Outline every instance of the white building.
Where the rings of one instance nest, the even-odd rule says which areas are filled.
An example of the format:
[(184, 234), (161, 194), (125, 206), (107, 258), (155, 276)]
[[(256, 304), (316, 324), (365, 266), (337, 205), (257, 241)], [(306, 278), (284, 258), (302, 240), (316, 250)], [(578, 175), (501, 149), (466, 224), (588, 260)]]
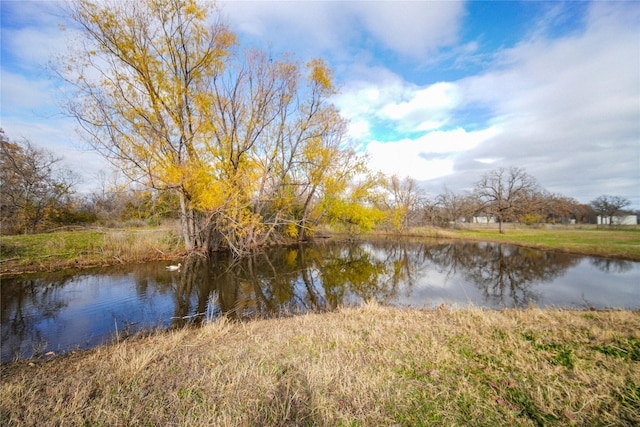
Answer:
[[(616, 225), (637, 225), (638, 223), (636, 215), (623, 215), (619, 216), (613, 216), (611, 219), (611, 224)], [(602, 225), (610, 225), (610, 217), (604, 216), (597, 216), (597, 224)]]
[(474, 215), (472, 222), (474, 223), (478, 223), (487, 224), (492, 223), (490, 224), (496, 223), (496, 221), (495, 217), (491, 216), (483, 216), (475, 217)]

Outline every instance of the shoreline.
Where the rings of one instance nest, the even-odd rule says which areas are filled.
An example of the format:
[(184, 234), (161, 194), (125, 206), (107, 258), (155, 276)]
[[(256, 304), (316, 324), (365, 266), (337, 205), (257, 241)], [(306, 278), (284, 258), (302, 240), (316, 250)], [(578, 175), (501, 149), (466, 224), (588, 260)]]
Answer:
[[(86, 268), (115, 265), (123, 263), (138, 263), (163, 260), (176, 260), (187, 255), (176, 240), (175, 233), (170, 227), (149, 229), (103, 229), (34, 235), (2, 236), (2, 258), (0, 262), (0, 278), (25, 274), (76, 268)], [(380, 238), (458, 240), (481, 241), (508, 244), (542, 250), (563, 252), (577, 255), (610, 258), (631, 261), (640, 261), (640, 228), (620, 229), (548, 228), (509, 228), (505, 234), (499, 234), (491, 228), (475, 227), (473, 228), (449, 229), (432, 228), (424, 229), (409, 229), (402, 233), (388, 232), (374, 232), (356, 237), (362, 240)], [(333, 232), (323, 232), (321, 238), (349, 238), (348, 234)], [(86, 239), (83, 233), (89, 235)]]
[(369, 303), (357, 308), (343, 308), (334, 312), (236, 323), (223, 318), (201, 327), (157, 333), (47, 360), (17, 362), (0, 366), (0, 421), (10, 426), (38, 421), (38, 425), (80, 424), (229, 425), (445, 425), (473, 423), (477, 425), (633, 425), (640, 421), (637, 390), (640, 385), (640, 312), (619, 310), (597, 311), (534, 309), (489, 311), (475, 308), (456, 310), (397, 309)]

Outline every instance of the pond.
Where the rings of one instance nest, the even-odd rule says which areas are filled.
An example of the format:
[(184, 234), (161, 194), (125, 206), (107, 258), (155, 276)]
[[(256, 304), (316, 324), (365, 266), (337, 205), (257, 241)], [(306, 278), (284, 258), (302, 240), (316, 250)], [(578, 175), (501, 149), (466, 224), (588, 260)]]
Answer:
[(453, 309), (474, 306), (492, 309), (529, 307), (608, 308), (640, 309), (640, 263), (543, 251), (502, 244), (463, 242), (376, 240), (356, 242), (323, 241), (299, 246), (273, 248), (239, 261), (220, 255), (209, 260), (195, 258), (183, 262), (180, 271), (167, 271), (165, 262), (123, 265), (114, 267), (3, 278), (0, 290), (1, 314), (1, 361), (5, 363), (19, 357), (29, 357), (91, 347), (143, 329), (181, 327), (224, 315), (240, 319), (332, 310), (340, 306), (357, 305), (370, 300), (397, 307), (435, 308), (442, 304)]

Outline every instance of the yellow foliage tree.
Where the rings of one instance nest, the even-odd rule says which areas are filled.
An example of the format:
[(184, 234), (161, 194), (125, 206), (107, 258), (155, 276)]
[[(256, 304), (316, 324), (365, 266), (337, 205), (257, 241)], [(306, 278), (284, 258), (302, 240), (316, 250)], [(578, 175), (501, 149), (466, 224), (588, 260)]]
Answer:
[(210, 90), (210, 81), (224, 69), (228, 51), (235, 44), (235, 35), (220, 23), (206, 25), (207, 19), (213, 10), (206, 4), (191, 0), (108, 0), (96, 3), (85, 0), (76, 0), (68, 4), (70, 17), (82, 31), (84, 39), (63, 61), (62, 76), (76, 88), (66, 108), (77, 118), (89, 143), (111, 160), (134, 181), (141, 181), (155, 189), (176, 191), (180, 199), (182, 231), (186, 248), (190, 251), (210, 246), (209, 236), (196, 209), (198, 202), (193, 193), (196, 177), (202, 177), (208, 168), (206, 147), (212, 132), (209, 112), (214, 100)]
[(363, 162), (345, 142), (346, 123), (329, 99), (336, 93), (331, 70), (322, 59), (315, 59), (302, 66), (290, 56), (275, 59), (255, 50), (242, 50), (237, 46), (235, 36), (222, 22), (214, 20), (216, 11), (212, 3), (193, 0), (106, 0), (97, 4), (86, 0), (69, 2), (69, 15), (82, 31), (85, 40), (62, 61), (61, 75), (77, 89), (71, 94), (68, 110), (77, 118), (89, 143), (114, 162), (131, 179), (161, 191), (175, 191), (179, 196), (183, 237), (188, 250), (208, 251), (225, 246), (239, 255), (283, 236), (303, 238), (328, 211), (330, 201), (340, 199), (355, 171), (363, 168)]

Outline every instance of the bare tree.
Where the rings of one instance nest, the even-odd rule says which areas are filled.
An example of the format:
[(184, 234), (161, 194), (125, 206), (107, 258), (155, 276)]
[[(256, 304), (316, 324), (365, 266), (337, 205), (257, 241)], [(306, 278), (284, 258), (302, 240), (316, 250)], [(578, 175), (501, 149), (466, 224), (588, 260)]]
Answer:
[(597, 214), (608, 219), (609, 224), (613, 224), (613, 217), (618, 214), (622, 213), (623, 208), (628, 207), (631, 203), (628, 199), (618, 196), (602, 195), (591, 202), (591, 206)]
[(472, 216), (475, 209), (475, 200), (470, 194), (456, 194), (446, 187), (443, 192), (436, 197), (435, 204), (440, 210), (441, 216), (448, 223), (456, 222), (460, 219), (467, 219), (467, 217)]
[(20, 232), (29, 233), (36, 232), (65, 205), (69, 205), (73, 187), (78, 178), (69, 170), (59, 165), (61, 158), (55, 157), (52, 152), (35, 147), (31, 142), (25, 139), (18, 142), (12, 142), (5, 136), (4, 131), (0, 128), (0, 220), (2, 227), (2, 232), (8, 234)]
[(535, 178), (525, 172), (522, 168), (512, 167), (508, 169), (502, 168), (486, 173), (477, 183), (473, 192), (479, 202), (480, 209), (486, 214), (495, 216), (499, 224), (499, 231), (503, 234), (503, 222), (512, 220), (532, 209), (539, 192), (539, 187)]
[(400, 232), (414, 222), (419, 210), (419, 206), (423, 204), (425, 198), (424, 191), (420, 188), (415, 180), (410, 177), (406, 177), (401, 180), (396, 174), (385, 180), (387, 195), (385, 202), (387, 211), (389, 212), (389, 219), (394, 229)]

